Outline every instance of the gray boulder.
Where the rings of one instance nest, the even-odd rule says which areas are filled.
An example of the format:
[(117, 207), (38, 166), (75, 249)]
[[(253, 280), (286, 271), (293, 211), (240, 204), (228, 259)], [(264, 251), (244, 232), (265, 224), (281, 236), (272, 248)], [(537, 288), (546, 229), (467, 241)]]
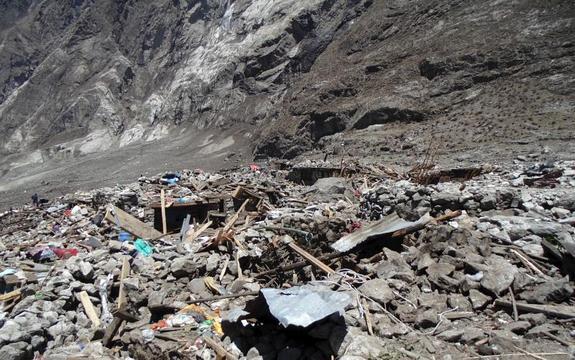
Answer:
[(559, 303), (567, 300), (573, 295), (574, 291), (573, 287), (569, 283), (568, 278), (555, 281), (547, 281), (537, 285), (531, 290), (522, 292), (519, 296), (522, 299), (530, 303), (545, 304), (551, 302), (555, 302)]
[(373, 279), (366, 282), (358, 288), (363, 294), (372, 298), (380, 303), (387, 303), (393, 300), (395, 296), (385, 280), (381, 279)]
[(186, 257), (176, 258), (172, 263), (170, 267), (173, 276), (177, 278), (185, 277), (192, 274), (196, 273), (199, 267), (196, 261), (193, 261), (193, 259)]
[(481, 281), (481, 286), (492, 294), (499, 296), (503, 294), (512, 284), (518, 269), (507, 260), (497, 255), (491, 255), (486, 261), (487, 268), (485, 275)]

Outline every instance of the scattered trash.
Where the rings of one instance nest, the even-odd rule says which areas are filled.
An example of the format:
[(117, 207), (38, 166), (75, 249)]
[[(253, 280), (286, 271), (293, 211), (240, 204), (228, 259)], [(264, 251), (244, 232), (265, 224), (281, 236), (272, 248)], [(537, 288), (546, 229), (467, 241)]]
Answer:
[(262, 289), (261, 292), (269, 308), (270, 313), (285, 327), (292, 326), (308, 327), (315, 322), (323, 319), (333, 314), (338, 313), (342, 316), (347, 306), (351, 306), (352, 298), (348, 293), (332, 291), (327, 288), (301, 286), (283, 290), (277, 289)]
[[(571, 342), (572, 300), (574, 292), (575, 216), (575, 161), (532, 166), (526, 161), (503, 173), (486, 166), (435, 171), (433, 164), (424, 164), (417, 173), (405, 173), (376, 164), (307, 162), (293, 166), (288, 162), (275, 166), (243, 166), (217, 175), (194, 169), (139, 179), (137, 183), (71, 194), (52, 200), (49, 207), (29, 206), (0, 214), (0, 257), (0, 343), (8, 358), (55, 358), (66, 357), (123, 358), (139, 356), (181, 358), (343, 358), (377, 358), (379, 353), (399, 358), (433, 358), (449, 354), (454, 358), (511, 354), (519, 350), (502, 347), (502, 338), (533, 353), (529, 338), (540, 337), (559, 354), (567, 354)], [(165, 213), (166, 232), (162, 223), (162, 208)]]
[(153, 247), (147, 242), (146, 241), (139, 238), (135, 240), (134, 246), (137, 251), (145, 256), (149, 256), (152, 255), (153, 251)]

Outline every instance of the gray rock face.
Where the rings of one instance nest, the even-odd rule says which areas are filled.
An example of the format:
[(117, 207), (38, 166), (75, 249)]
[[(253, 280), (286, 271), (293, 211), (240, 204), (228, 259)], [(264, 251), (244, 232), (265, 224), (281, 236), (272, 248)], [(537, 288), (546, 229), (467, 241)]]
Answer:
[(314, 191), (311, 198), (316, 201), (328, 202), (334, 199), (343, 199), (347, 197), (349, 199), (353, 199), (353, 189), (350, 184), (345, 178), (337, 177), (330, 177), (318, 179), (315, 183), (312, 188)]
[(366, 282), (358, 288), (364, 294), (368, 296), (381, 303), (387, 303), (394, 299), (395, 296), (385, 280), (381, 279), (373, 279)]
[(533, 289), (525, 291), (520, 294), (520, 298), (525, 300), (530, 303), (545, 304), (549, 302), (555, 302), (559, 303), (569, 299), (573, 295), (574, 291), (573, 287), (569, 283), (567, 278), (557, 281), (550, 281), (536, 285)]
[(451, 294), (448, 299), (448, 303), (451, 308), (456, 308), (460, 311), (471, 311), (472, 309), (472, 305), (468, 299), (464, 296), (461, 294)]
[(439, 317), (437, 312), (433, 309), (429, 309), (429, 310), (418, 312), (416, 316), (415, 323), (419, 328), (427, 328), (435, 326), (439, 321)]
[(171, 265), (170, 269), (172, 273), (176, 278), (185, 277), (191, 274), (195, 273), (198, 268), (198, 263), (189, 258), (182, 257), (174, 260)]
[[(168, 127), (187, 123), (197, 127), (221, 125), (225, 117), (230, 123), (246, 121), (245, 115), (232, 111), (224, 115), (223, 108), (249, 109), (252, 118), (264, 118), (271, 109), (273, 95), (285, 90), (285, 80), (291, 72), (308, 69), (342, 23), (358, 15), (364, 8), (364, 2), (360, 1), (348, 8), (347, 1), (328, 1), (324, 0), (268, 2), (264, 0), (218, 1), (212, 0), (199, 2), (163, 0), (150, 3), (127, 4), (114, 1), (55, 3), (37, 0), (17, 3), (32, 3), (34, 6), (7, 5), (4, 13), (20, 15), (19, 21), (12, 28), (0, 28), (1, 38), (6, 38), (0, 51), (0, 148), (3, 153), (42, 148), (46, 156), (94, 152), (138, 141), (148, 141), (164, 135)], [(271, 98), (254, 96), (265, 91)]]
[(476, 341), (479, 340), (485, 336), (485, 334), (484, 330), (477, 328), (474, 327), (464, 328), (464, 332), (461, 338), (461, 342), (468, 344)]
[[(536, 136), (563, 136), (563, 124), (555, 127), (540, 107), (552, 104), (552, 116), (569, 126), (573, 89), (569, 81), (575, 71), (571, 58), (573, 30), (571, 25), (572, 2), (561, 0), (557, 6), (526, 0), (511, 2), (454, 4), (451, 0), (441, 0), (430, 3), (422, 0), (383, 2), (367, 0), (288, 0), (271, 2), (266, 0), (204, 1), (162, 0), (145, 3), (128, 3), (111, 0), (58, 2), (28, 0), (2, 2), (1, 15), (7, 19), (0, 27), (0, 149), (1, 171), (21, 174), (33, 164), (53, 167), (53, 160), (69, 160), (84, 154), (103, 155), (107, 161), (128, 152), (128, 145), (151, 145), (151, 140), (164, 139), (153, 149), (168, 151), (176, 134), (185, 134), (178, 139), (199, 152), (198, 158), (233, 146), (247, 156), (255, 145), (255, 155), (291, 158), (318, 145), (327, 153), (348, 152), (359, 157), (373, 154), (375, 146), (395, 152), (424, 146), (410, 135), (398, 137), (383, 127), (418, 122), (418, 131), (429, 132), (431, 127), (462, 145), (499, 142), (503, 136), (537, 140)], [(493, 198), (469, 198), (456, 204), (470, 210), (491, 208)], [(415, 207), (420, 213), (431, 207), (429, 193)], [(529, 117), (541, 131), (515, 125)], [(484, 118), (500, 116), (501, 127), (484, 124)], [(513, 205), (513, 197), (496, 193), (496, 201)], [(516, 35), (513, 41), (496, 33), (501, 27)], [(223, 136), (204, 144), (205, 137), (216, 133)], [(487, 102), (492, 103), (487, 112), (477, 111)], [(455, 205), (455, 194), (443, 199)], [(500, 109), (505, 107), (511, 116), (502, 116)], [(418, 8), (436, 16), (422, 16)], [(240, 129), (245, 136), (234, 136)], [(490, 16), (493, 12), (509, 16)], [(423, 45), (405, 47), (406, 43)]]
[(515, 275), (518, 271), (516, 267), (500, 256), (495, 255), (491, 255), (486, 261), (488, 268), (481, 282), (481, 286), (488, 291), (496, 295), (501, 295), (510, 287), (513, 282)]
[(436, 205), (454, 210), (459, 209), (459, 193), (455, 191), (444, 191), (440, 192), (432, 193), (431, 200), (432, 205)]
[(523, 334), (529, 330), (532, 326), (530, 322), (528, 321), (518, 321), (507, 324), (505, 327), (505, 329), (513, 332), (519, 334)]
[(530, 322), (532, 326), (538, 326), (546, 322), (547, 318), (544, 314), (536, 314), (526, 313), (528, 314), (523, 314), (519, 315), (519, 320), (522, 320)]
[(559, 197), (555, 202), (554, 205), (561, 208), (566, 209), (570, 211), (575, 211), (575, 193), (571, 192), (568, 192)]
[(464, 329), (449, 329), (439, 334), (438, 333), (438, 338), (439, 338), (446, 341), (453, 342), (458, 340), (464, 335), (465, 331)]
[(405, 281), (409, 283), (413, 281), (415, 277), (414, 272), (404, 259), (401, 254), (389, 249), (384, 249), (384, 252), (388, 260), (381, 261), (376, 270), (378, 277), (384, 279), (393, 279), (391, 278), (399, 279)]
[(28, 354), (26, 350), (26, 343), (16, 343), (0, 347), (0, 360), (23, 360), (27, 358)]
[(0, 334), (0, 343), (4, 344), (5, 343), (12, 343), (22, 341), (26, 341), (30, 338), (30, 334), (24, 329), (22, 329), (21, 325), (16, 322), (12, 320), (8, 320), (1, 329)]
[[(370, 336), (357, 331), (356, 328), (352, 328), (347, 333), (343, 339), (343, 341), (339, 347), (339, 351), (338, 356), (340, 357), (344, 354), (349, 357), (357, 357), (365, 359), (370, 358), (377, 358), (385, 351), (382, 340), (375, 336)], [(330, 339), (330, 342), (333, 348), (335, 343), (341, 342), (339, 335), (334, 333), (331, 335), (337, 339)]]
[(470, 289), (472, 290), (469, 290), (469, 297), (472, 304), (473, 309), (477, 310), (482, 308), (488, 303), (492, 300), (490, 297), (482, 293), (478, 290), (474, 289)]

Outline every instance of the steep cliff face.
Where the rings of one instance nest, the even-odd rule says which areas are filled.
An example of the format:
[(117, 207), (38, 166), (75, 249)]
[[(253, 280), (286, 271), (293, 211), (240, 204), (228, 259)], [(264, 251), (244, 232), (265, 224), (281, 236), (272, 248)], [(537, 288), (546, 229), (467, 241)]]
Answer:
[(359, 0), (235, 0), (176, 0), (142, 1), (89, 0), (51, 1), (30, 0), (21, 2), (0, 2), (3, 14), (0, 37), (0, 149), (4, 155), (36, 151), (35, 159), (42, 161), (54, 157), (69, 157), (166, 137), (174, 127), (208, 128), (224, 128), (241, 123), (252, 126), (269, 117), (284, 90), (291, 74), (309, 69), (318, 55), (332, 40), (336, 31), (363, 12), (371, 2)]
[(471, 151), (475, 162), (513, 155), (519, 148), (528, 153), (535, 146), (552, 145), (559, 151), (575, 154), (575, 2), (568, 0), (381, 0), (65, 0), (0, 0), (0, 169), (0, 193), (21, 185), (21, 179), (56, 181), (64, 174), (80, 184), (102, 176), (86, 178), (93, 171), (114, 173), (108, 180), (121, 182), (120, 173), (130, 179), (146, 169), (152, 171), (172, 167), (205, 166), (218, 167), (222, 162), (245, 161), (245, 156), (312, 157), (327, 153), (391, 159), (419, 156), (431, 142), (442, 144), (452, 153)]
[[(279, 104), (277, 121), (270, 121), (267, 134), (257, 150), (257, 154), (291, 157), (310, 151), (349, 153), (355, 156), (377, 155), (389, 159), (390, 154), (408, 149), (412, 152), (421, 152), (433, 140), (451, 151), (485, 149), (513, 154), (518, 149), (511, 146), (518, 143), (541, 147), (551, 140), (573, 142), (575, 137), (575, 5), (573, 1), (515, 0), (511, 1), (433, 0), (392, 0), (374, 2), (370, 9), (341, 32), (318, 58), (308, 72), (298, 75)], [(475, 152), (477, 160), (497, 161), (500, 155), (480, 156), (483, 152)]]

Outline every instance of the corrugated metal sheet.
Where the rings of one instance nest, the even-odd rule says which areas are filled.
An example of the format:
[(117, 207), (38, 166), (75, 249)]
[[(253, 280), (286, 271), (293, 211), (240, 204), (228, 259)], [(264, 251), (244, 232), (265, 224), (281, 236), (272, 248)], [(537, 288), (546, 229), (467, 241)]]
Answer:
[(398, 215), (394, 213), (378, 221), (360, 229), (343, 237), (330, 246), (335, 250), (341, 252), (347, 252), (364, 242), (373, 237), (382, 235), (391, 234), (399, 230), (421, 226), (429, 222), (432, 218), (428, 213), (415, 222), (411, 222), (401, 219)]

